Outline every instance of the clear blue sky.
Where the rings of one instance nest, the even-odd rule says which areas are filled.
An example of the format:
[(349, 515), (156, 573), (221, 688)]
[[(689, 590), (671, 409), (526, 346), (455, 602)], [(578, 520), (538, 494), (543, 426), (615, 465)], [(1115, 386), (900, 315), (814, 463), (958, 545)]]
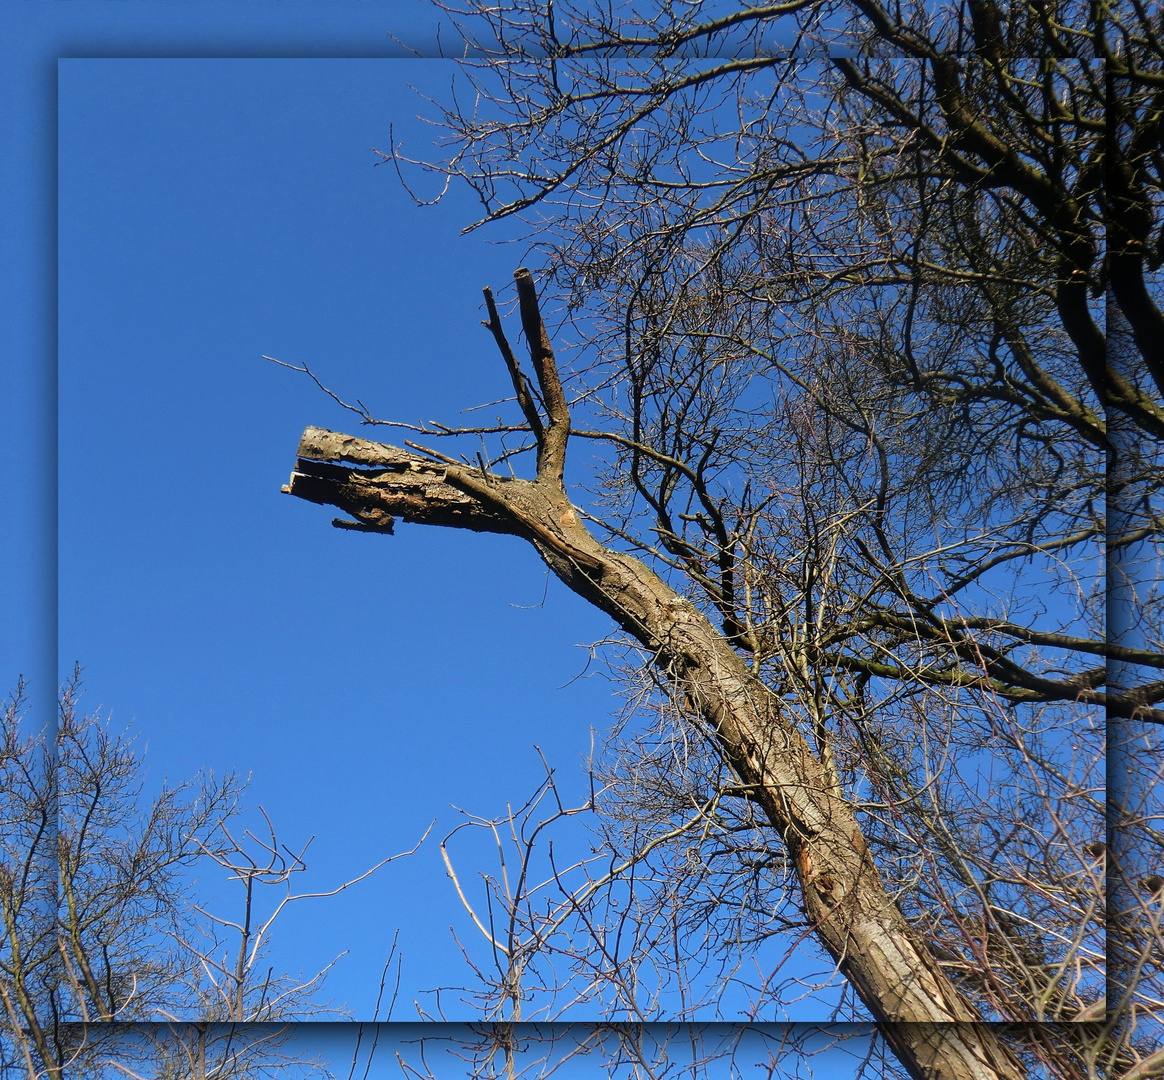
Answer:
[[(531, 550), (515, 539), (400, 526), (398, 537), (369, 537), (331, 529), (331, 511), (280, 495), (305, 423), (350, 430), (359, 424), (302, 377), (262, 361), (262, 353), (310, 366), (335, 387), (362, 399), (381, 417), (456, 420), (459, 408), (506, 396), (506, 374), (480, 321), (480, 287), (505, 285), (520, 250), (457, 234), (474, 208), (455, 199), (437, 209), (417, 209), (369, 147), (387, 145), (389, 121), (401, 140), (429, 138), (411, 118), (420, 104), (408, 85), (439, 93), (453, 72), (443, 62), (397, 60), (63, 60), (60, 78), (60, 661), (83, 663), (93, 699), (136, 719), (154, 768), (185, 777), (201, 766), (254, 772), (250, 803), (262, 803), (292, 844), (318, 835), (310, 880), (323, 888), (413, 844), (433, 817), (450, 826), (449, 802), (490, 815), (537, 785), (536, 743), (568, 775), (576, 772), (592, 726), (605, 727), (613, 704), (605, 679), (570, 680), (586, 666), (587, 652), (571, 646), (603, 636), (606, 620), (553, 582), (542, 607), (547, 575)], [(361, 952), (337, 968), (332, 991), (353, 1003), (372, 994), (393, 931), (401, 926), (419, 990), (447, 961), (460, 962), (446, 929), (458, 914), (433, 843), (424, 854), (339, 898), (291, 913), (281, 931), (309, 969), (350, 945), (357, 925)]]
[[(117, 723), (133, 717), (155, 781), (186, 778), (204, 767), (253, 773), (249, 805), (264, 805), (292, 847), (315, 835), (308, 888), (328, 888), (414, 843), (434, 817), (438, 829), (422, 853), (333, 899), (307, 902), (283, 918), (272, 962), (310, 972), (350, 949), (329, 980), (331, 996), (368, 1016), (392, 935), (399, 927), (405, 960), (399, 1019), (421, 989), (467, 979), (448, 926), (466, 927), (434, 843), (457, 819), (449, 802), (488, 815), (525, 796), (541, 778), (536, 743), (575, 793), (591, 729), (606, 727), (615, 704), (604, 678), (582, 678), (587, 644), (610, 630), (606, 619), (553, 583), (519, 540), (401, 526), (393, 539), (334, 531), (330, 511), (280, 495), (306, 423), (351, 430), (356, 423), (301, 377), (261, 361), (261, 353), (312, 366), (329, 383), (387, 418), (457, 420), (458, 409), (506, 396), (505, 373), (479, 320), (480, 286), (504, 287), (525, 251), (497, 232), (457, 236), (477, 208), (458, 193), (435, 209), (417, 209), (369, 149), (388, 145), (390, 122), (409, 147), (431, 139), (409, 85), (440, 95), (453, 72), (445, 62), (402, 60), (386, 31), (431, 49), (433, 12), (426, 3), (157, 0), (141, 3), (31, 1), (4, 7), (0, 97), (6, 108), (0, 178), (17, 227), (0, 265), (10, 303), (0, 313), (6, 348), (3, 405), (12, 443), (5, 495), (12, 522), (3, 540), (4, 606), (0, 647), (5, 682), (28, 675), (36, 708), (44, 711), (57, 670), (84, 665), (89, 705), (108, 704)], [(53, 247), (59, 174), (59, 297)], [(52, 484), (59, 435), (59, 503)], [(59, 381), (54, 373), (59, 298)]]

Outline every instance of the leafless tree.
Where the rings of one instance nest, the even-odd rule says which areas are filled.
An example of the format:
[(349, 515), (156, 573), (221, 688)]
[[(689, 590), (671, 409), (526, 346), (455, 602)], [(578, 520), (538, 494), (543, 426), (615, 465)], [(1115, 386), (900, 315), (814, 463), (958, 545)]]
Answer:
[[(392, 860), (386, 859), (359, 877), (327, 892), (292, 892), (291, 880), (306, 869), (304, 854), (283, 847), (265, 814), (267, 833), (233, 835), (228, 822), (239, 813), (244, 784), (233, 774), (209, 775), (145, 798), (143, 767), (129, 735), (79, 708), (80, 684), (77, 674), (62, 693), (55, 738), (20, 730), (24, 699), (20, 691), (6, 702), (0, 770), (4, 822), (0, 898), (4, 921), (0, 989), (3, 1006), (0, 1071), (5, 1080), (149, 1076), (157, 1080), (249, 1080), (261, 1077), (323, 1074), (322, 1065), (287, 1046), (291, 1021), (344, 1016), (318, 996), (325, 971), (307, 979), (278, 974), (265, 960), (273, 924), (289, 904), (342, 891)], [(197, 903), (190, 872), (197, 865), (218, 866), (240, 885), (239, 916), (218, 915)]]
[[(346, 511), (340, 527), (391, 533), (395, 520), (512, 534), (528, 541), (564, 584), (611, 616), (642, 661), (636, 672), (658, 721), (614, 741), (600, 764), (604, 844), (639, 868), (643, 846), (678, 829), (683, 840), (650, 849), (670, 865), (639, 893), (638, 931), (669, 909), (688, 935), (666, 978), (685, 978), (761, 944), (814, 941), (843, 983), (838, 1016), (874, 1020), (896, 1067), (913, 1077), (1148, 1076), (1161, 1065), (1159, 701), (1164, 697), (1159, 561), (1164, 318), (1159, 307), (1162, 58), (1159, 18), (1139, 3), (895, 4), (798, 0), (722, 13), (710, 4), (470, 3), (454, 11), (469, 55), (443, 114), (449, 157), (424, 166), (477, 191), (489, 221), (520, 215), (537, 224), (532, 246), (547, 269), (540, 288), (562, 297), (558, 341), (576, 344), (559, 365), (529, 270), (515, 273), (516, 303), (533, 377), (521, 368), (491, 289), (485, 319), (513, 385), (513, 413), (480, 427), (418, 426), (402, 448), (308, 427), (288, 491)], [(754, 991), (751, 1016), (767, 1017), (789, 1000), (775, 967)], [(436, 436), (496, 440), (472, 460), (435, 449)], [(1114, 738), (1115, 779), (1104, 802), (1104, 709)], [(581, 439), (599, 464), (587, 475), (565, 456)], [(1104, 1000), (1104, 931), (1115, 963)], [(537, 458), (529, 479), (512, 465), (526, 450)], [(657, 958), (644, 934), (629, 959)], [(1111, 875), (1114, 913), (1103, 911), (1104, 873)], [(384, 152), (405, 174), (410, 161), (395, 146)]]

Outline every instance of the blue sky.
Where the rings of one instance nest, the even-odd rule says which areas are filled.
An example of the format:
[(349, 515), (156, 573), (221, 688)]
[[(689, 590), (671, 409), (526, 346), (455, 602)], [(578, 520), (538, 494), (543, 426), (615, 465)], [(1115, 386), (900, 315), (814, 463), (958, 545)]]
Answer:
[[(291, 847), (315, 837), (305, 889), (327, 889), (414, 843), (435, 818), (436, 832), (419, 856), (391, 866), (338, 898), (304, 902), (281, 919), (271, 963), (310, 973), (350, 949), (329, 980), (330, 995), (367, 1017), (397, 928), (404, 957), (399, 1020), (424, 989), (469, 978), (448, 926), (471, 935), (439, 859), (435, 840), (460, 820), (449, 804), (496, 815), (540, 781), (539, 745), (571, 795), (582, 793), (581, 758), (616, 706), (610, 684), (587, 663), (586, 644), (608, 633), (608, 621), (552, 581), (518, 540), (401, 526), (393, 539), (333, 531), (330, 512), (280, 495), (305, 423), (352, 430), (356, 423), (303, 378), (263, 362), (261, 353), (312, 366), (330, 385), (387, 418), (456, 420), (460, 408), (506, 396), (506, 376), (479, 321), (481, 285), (505, 286), (525, 251), (499, 231), (457, 235), (478, 209), (457, 191), (438, 208), (417, 209), (370, 149), (396, 137), (419, 152), (431, 137), (409, 84), (439, 97), (453, 73), (448, 63), (399, 59), (388, 30), (419, 48), (432, 48), (433, 8), (422, 2), (210, 0), (29, 0), (0, 9), (1, 181), (16, 224), (0, 260), (7, 298), (0, 321), (10, 363), (0, 373), (0, 399), (11, 441), (5, 490), (0, 657), (6, 686), (28, 674), (35, 708), (47, 714), (57, 675), (82, 662), (90, 705), (108, 704), (116, 725), (133, 718), (155, 784), (209, 768), (253, 774), (248, 805), (265, 807)], [(466, 870), (489, 866), (486, 848), (464, 851)]]
[[(34, 709), (46, 715), (56, 674), (83, 664), (90, 705), (107, 704), (117, 725), (132, 718), (156, 784), (207, 768), (252, 774), (248, 805), (263, 805), (291, 847), (315, 837), (305, 889), (327, 889), (414, 843), (434, 818), (438, 829), (422, 852), (333, 899), (309, 901), (283, 916), (271, 958), (275, 966), (310, 972), (351, 949), (329, 979), (330, 996), (368, 1016), (395, 930), (400, 929), (404, 968), (399, 1020), (422, 989), (468, 978), (448, 926), (466, 927), (434, 842), (459, 819), (448, 804), (491, 815), (530, 793), (542, 777), (538, 745), (570, 794), (580, 794), (591, 728), (605, 728), (617, 703), (582, 646), (607, 634), (608, 620), (562, 589), (518, 540), (402, 526), (392, 539), (334, 531), (328, 510), (280, 495), (306, 423), (351, 430), (356, 423), (303, 378), (262, 361), (262, 353), (311, 366), (336, 390), (361, 398), (380, 417), (456, 421), (459, 409), (506, 396), (505, 373), (480, 322), (480, 286), (504, 287), (525, 251), (500, 232), (457, 235), (478, 209), (459, 192), (434, 209), (417, 209), (370, 148), (387, 146), (389, 123), (407, 147), (431, 140), (410, 84), (434, 95), (448, 87), (450, 64), (400, 59), (386, 29), (419, 48), (432, 47), (433, 12), (426, 3), (337, 0), (327, 3), (75, 0), (67, 5), (35, 0), (5, 7), (0, 94), (7, 111), (0, 177), (17, 226), (0, 264), (9, 299), (0, 322), (15, 362), (0, 375), (12, 450), (5, 495), (12, 522), (4, 537), (1, 655), (6, 683), (29, 676)], [(488, 865), (480, 848), (465, 865)]]
[[(520, 249), (458, 234), (474, 207), (455, 198), (437, 209), (418, 209), (369, 148), (387, 145), (389, 121), (401, 140), (430, 138), (412, 118), (420, 105), (409, 85), (440, 93), (453, 71), (444, 62), (399, 60), (73, 59), (60, 64), (60, 661), (84, 665), (91, 703), (107, 702), (122, 720), (134, 717), (154, 772), (183, 778), (203, 767), (254, 773), (248, 803), (263, 805), (293, 847), (317, 835), (308, 883), (323, 889), (414, 843), (431, 820), (451, 826), (449, 802), (488, 815), (525, 796), (541, 778), (535, 742), (572, 787), (593, 726), (605, 727), (614, 704), (606, 678), (579, 678), (589, 654), (576, 646), (604, 636), (605, 618), (547, 578), (533, 552), (516, 540), (402, 526), (393, 539), (332, 530), (332, 512), (281, 495), (305, 423), (350, 430), (359, 424), (302, 377), (263, 361), (262, 354), (309, 365), (331, 384), (387, 418), (456, 420), (459, 408), (506, 396), (505, 373), (480, 322), (480, 287), (506, 284)], [(332, 993), (355, 1006), (373, 994), (395, 927), (404, 929), (406, 967), (422, 987), (464, 979), (447, 927), (460, 917), (433, 843), (421, 855), (338, 898), (290, 912), (279, 936), (307, 968), (320, 966), (358, 937), (360, 948), (331, 978)]]

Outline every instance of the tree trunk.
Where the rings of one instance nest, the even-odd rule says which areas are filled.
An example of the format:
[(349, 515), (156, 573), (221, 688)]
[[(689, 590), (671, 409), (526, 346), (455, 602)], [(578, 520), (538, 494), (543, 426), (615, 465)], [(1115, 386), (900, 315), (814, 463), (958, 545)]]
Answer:
[(807, 914), (820, 941), (871, 1012), (901, 1062), (917, 1080), (1021, 1080), (1025, 1071), (944, 973), (923, 942), (917, 940), (884, 886), (850, 804), (833, 789), (825, 769), (799, 731), (783, 717), (779, 700), (749, 670), (721, 632), (638, 559), (602, 545), (587, 529), (561, 486), (558, 460), (535, 480), (504, 478), (450, 462), (446, 464), (397, 448), (309, 426), (300, 444), (296, 469), (284, 491), (313, 502), (339, 507), (355, 520), (335, 525), (367, 531), (391, 532), (395, 519), (517, 535), (529, 540), (561, 582), (604, 611), (645, 648), (785, 842), (798, 874)]

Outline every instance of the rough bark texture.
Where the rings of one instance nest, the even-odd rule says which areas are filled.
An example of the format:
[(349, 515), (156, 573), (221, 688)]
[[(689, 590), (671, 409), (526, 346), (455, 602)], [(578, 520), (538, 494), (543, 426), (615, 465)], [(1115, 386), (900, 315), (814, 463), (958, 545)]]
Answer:
[(779, 702), (752, 674), (727, 640), (691, 603), (681, 597), (640, 560), (604, 546), (591, 534), (557, 482), (496, 477), (468, 467), (441, 464), (399, 448), (309, 427), (300, 444), (296, 469), (284, 491), (314, 502), (337, 506), (356, 520), (338, 526), (390, 532), (393, 519), (518, 535), (532, 543), (548, 566), (567, 586), (604, 611), (651, 653), (782, 837), (798, 871), (807, 911), (818, 937), (877, 1020), (896, 1053), (915, 1077), (945, 1080), (1019, 1078), (1025, 1073), (918, 941), (885, 889), (850, 804), (834, 791), (825, 770), (802, 735), (782, 717)]

